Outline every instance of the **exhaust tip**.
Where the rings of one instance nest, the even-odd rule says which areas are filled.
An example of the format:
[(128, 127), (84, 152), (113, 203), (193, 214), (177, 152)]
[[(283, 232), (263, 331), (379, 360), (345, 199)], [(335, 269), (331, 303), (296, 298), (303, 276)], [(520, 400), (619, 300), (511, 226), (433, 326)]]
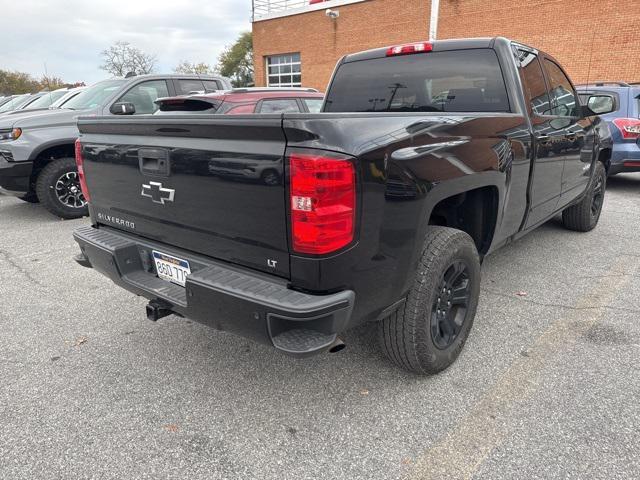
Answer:
[(346, 347), (345, 343), (340, 339), (338, 337), (329, 348), (328, 352), (333, 353), (337, 353), (345, 349)]

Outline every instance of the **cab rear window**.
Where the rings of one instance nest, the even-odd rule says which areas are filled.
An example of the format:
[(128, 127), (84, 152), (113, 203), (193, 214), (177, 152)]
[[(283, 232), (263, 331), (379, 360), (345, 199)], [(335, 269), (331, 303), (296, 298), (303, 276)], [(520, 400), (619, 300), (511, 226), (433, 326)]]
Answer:
[(510, 108), (505, 83), (496, 53), (490, 48), (469, 50), (445, 51), (366, 60), (342, 64), (337, 71), (326, 100), (324, 112), (509, 112)]

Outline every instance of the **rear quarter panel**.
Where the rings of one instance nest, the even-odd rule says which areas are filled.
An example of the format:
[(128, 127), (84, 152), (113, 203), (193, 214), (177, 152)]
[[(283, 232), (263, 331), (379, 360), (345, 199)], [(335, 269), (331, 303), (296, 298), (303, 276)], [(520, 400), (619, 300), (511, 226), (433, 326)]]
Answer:
[(525, 117), (515, 114), (376, 114), (343, 114), (285, 115), (284, 126), (288, 147), (321, 149), (345, 153), (357, 157), (360, 192), (359, 227), (355, 244), (348, 249), (330, 258), (320, 259), (293, 255), (291, 259), (291, 281), (296, 286), (313, 290), (331, 291), (343, 288), (353, 289), (357, 295), (355, 318), (362, 320), (373, 319), (387, 306), (401, 299), (409, 289), (421, 255), (423, 241), (433, 208), (442, 200), (459, 193), (483, 187), (494, 187), (499, 199), (497, 227), (490, 250), (518, 231), (526, 211), (531, 139)]

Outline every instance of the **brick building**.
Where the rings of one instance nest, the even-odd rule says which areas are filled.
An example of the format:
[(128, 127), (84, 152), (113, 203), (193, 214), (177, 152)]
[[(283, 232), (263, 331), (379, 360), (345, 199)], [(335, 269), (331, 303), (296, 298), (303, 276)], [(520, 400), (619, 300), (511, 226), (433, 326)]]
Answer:
[[(257, 86), (307, 86), (325, 90), (337, 60), (347, 53), (394, 44), (429, 39), (432, 15), (431, 0), (253, 0), (254, 20), (253, 24), (256, 80)], [(582, 0), (440, 0), (437, 18), (437, 38), (504, 36), (547, 51), (561, 62), (576, 83), (594, 80), (640, 82), (640, 0), (601, 0), (586, 3)], [(339, 13), (336, 19), (326, 15), (327, 8)]]

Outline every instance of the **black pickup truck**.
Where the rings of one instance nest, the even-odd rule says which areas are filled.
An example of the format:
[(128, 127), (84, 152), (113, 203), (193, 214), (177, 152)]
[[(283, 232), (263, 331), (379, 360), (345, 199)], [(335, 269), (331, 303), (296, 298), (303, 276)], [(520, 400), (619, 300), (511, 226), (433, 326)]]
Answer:
[[(547, 54), (503, 38), (440, 41), (396, 46), (348, 55), (338, 63), (321, 113), (228, 116), (199, 115), (80, 118), (76, 152), (83, 191), (90, 204), (91, 224), (74, 232), (81, 251), (75, 260), (102, 273), (124, 288), (149, 299), (147, 315), (152, 321), (173, 313), (271, 345), (283, 352), (300, 356), (341, 349), (340, 333), (363, 322), (378, 321), (382, 349), (398, 366), (423, 375), (439, 372), (455, 361), (468, 337), (479, 301), (481, 260), (496, 249), (515, 240), (561, 212), (565, 227), (583, 233), (596, 227), (603, 203), (610, 151), (601, 144), (602, 122), (579, 103), (574, 87), (558, 63)], [(267, 184), (241, 172), (266, 167), (278, 170), (280, 182)], [(229, 164), (223, 175), (211, 165)]]

